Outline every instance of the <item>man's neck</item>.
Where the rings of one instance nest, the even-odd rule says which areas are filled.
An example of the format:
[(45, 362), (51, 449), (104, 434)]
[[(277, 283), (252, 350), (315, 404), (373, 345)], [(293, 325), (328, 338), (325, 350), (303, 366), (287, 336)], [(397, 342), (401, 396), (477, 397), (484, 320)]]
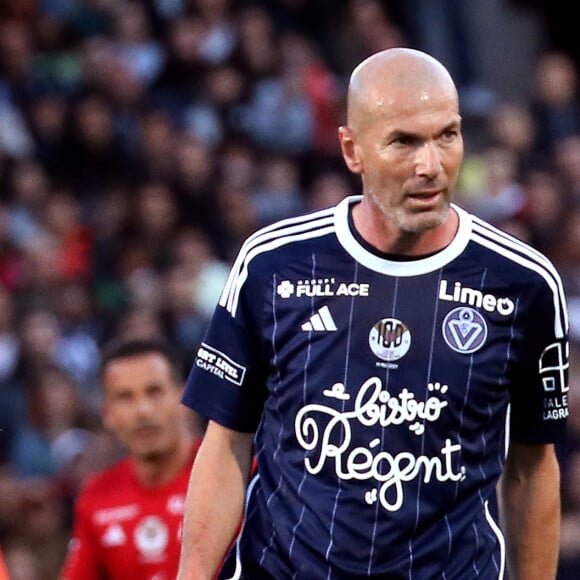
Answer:
[(359, 235), (369, 244), (382, 253), (396, 255), (403, 257), (416, 258), (431, 255), (447, 247), (455, 237), (459, 226), (459, 217), (454, 209), (450, 209), (446, 220), (441, 226), (418, 233), (391, 232), (384, 222), (377, 218), (377, 214), (364, 207), (364, 201), (353, 206), (353, 223)]
[(163, 455), (145, 459), (139, 458), (133, 458), (132, 461), (135, 475), (139, 482), (144, 486), (150, 488), (158, 487), (166, 484), (173, 480), (180, 472), (190, 459), (192, 451), (192, 437), (184, 434), (179, 440), (175, 448)]

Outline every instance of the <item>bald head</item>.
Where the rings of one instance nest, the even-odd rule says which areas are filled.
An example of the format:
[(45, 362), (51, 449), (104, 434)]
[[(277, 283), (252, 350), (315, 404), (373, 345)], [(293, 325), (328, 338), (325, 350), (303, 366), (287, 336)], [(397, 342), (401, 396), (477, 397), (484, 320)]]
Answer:
[(347, 102), (347, 123), (352, 129), (362, 128), (363, 123), (373, 121), (373, 113), (388, 114), (390, 107), (404, 103), (407, 107), (411, 108), (437, 96), (449, 99), (450, 104), (458, 109), (458, 99), (456, 87), (447, 69), (437, 60), (424, 52), (407, 48), (394, 48), (379, 52), (367, 58), (356, 67), (351, 76), (348, 89)]

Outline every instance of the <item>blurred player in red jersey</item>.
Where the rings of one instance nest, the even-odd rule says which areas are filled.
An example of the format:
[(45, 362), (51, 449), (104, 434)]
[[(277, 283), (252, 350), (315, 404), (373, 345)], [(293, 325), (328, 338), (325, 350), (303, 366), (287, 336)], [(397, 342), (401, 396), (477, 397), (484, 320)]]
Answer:
[(139, 339), (114, 342), (104, 349), (101, 375), (104, 392), (103, 422), (128, 450), (127, 458), (88, 479), (76, 500), (72, 537), (61, 575), (62, 580), (169, 580), (175, 578), (178, 565), (184, 500), (192, 464), (201, 440), (201, 425), (192, 425), (191, 412), (181, 405), (182, 379), (169, 347), (157, 340)]

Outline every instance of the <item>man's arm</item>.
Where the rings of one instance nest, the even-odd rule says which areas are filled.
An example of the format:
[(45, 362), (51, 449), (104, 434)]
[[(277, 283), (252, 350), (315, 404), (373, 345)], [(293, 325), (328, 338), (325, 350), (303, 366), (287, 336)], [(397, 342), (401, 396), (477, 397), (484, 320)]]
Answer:
[(91, 518), (85, 495), (82, 491), (75, 504), (74, 521), (72, 533), (65, 561), (60, 574), (60, 580), (97, 580), (102, 577), (98, 554), (96, 546), (93, 540), (93, 534), (91, 526)]
[(553, 445), (525, 445), (511, 442), (502, 481), (501, 492), (502, 518), (507, 540), (507, 561), (510, 580), (546, 580), (555, 578), (558, 559), (561, 509), (560, 500), (560, 470)]
[(183, 529), (182, 544), (178, 580), (211, 580), (219, 568), (243, 517), (245, 493), (251, 468), (253, 452), (253, 435), (234, 431), (210, 421), (193, 467), (186, 500)]

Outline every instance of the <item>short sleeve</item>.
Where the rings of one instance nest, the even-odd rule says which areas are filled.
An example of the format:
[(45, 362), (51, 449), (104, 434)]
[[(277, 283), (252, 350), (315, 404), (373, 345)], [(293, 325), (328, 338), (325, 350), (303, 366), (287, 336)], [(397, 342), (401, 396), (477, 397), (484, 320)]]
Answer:
[(533, 294), (533, 299), (522, 314), (522, 335), (521, 348), (518, 353), (518, 363), (512, 380), (511, 401), (511, 423), (510, 428), (511, 438), (521, 443), (535, 444), (558, 443), (565, 438), (569, 411), (568, 405), (569, 342), (565, 300), (559, 279), (555, 278), (553, 286), (542, 282)]
[(251, 276), (242, 286), (233, 305), (224, 298), (227, 287), (213, 315), (202, 343), (196, 353), (183, 395), (182, 402), (206, 417), (234, 430), (252, 433), (257, 429), (266, 396), (267, 355), (266, 348), (261, 336), (261, 299), (264, 287)]

